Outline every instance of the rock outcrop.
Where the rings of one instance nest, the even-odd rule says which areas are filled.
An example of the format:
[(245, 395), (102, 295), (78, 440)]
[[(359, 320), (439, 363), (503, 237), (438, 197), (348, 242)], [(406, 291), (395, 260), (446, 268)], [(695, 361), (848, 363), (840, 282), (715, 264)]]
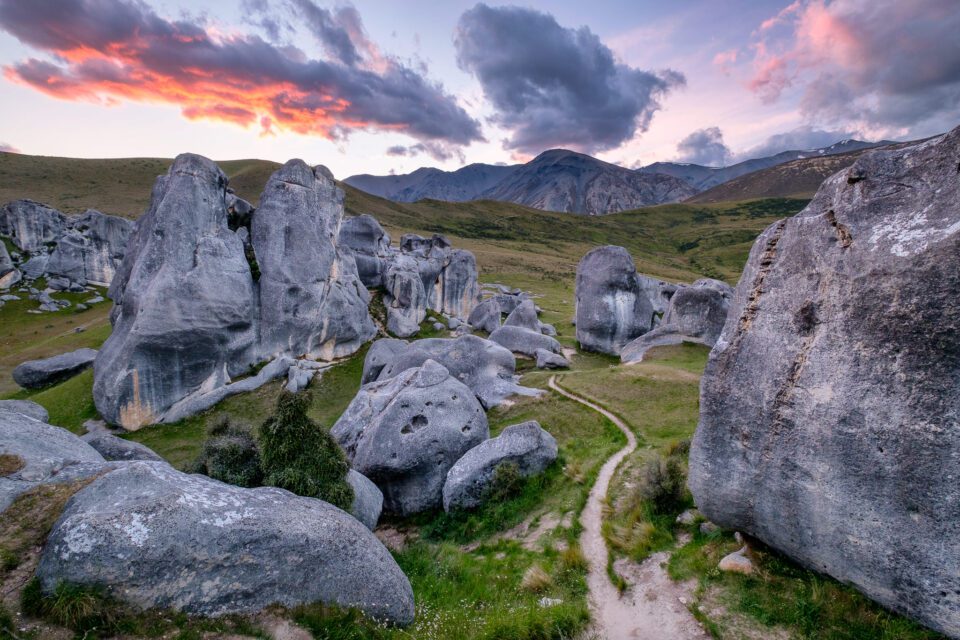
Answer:
[(184, 474), (163, 463), (132, 462), (96, 480), (73, 497), (52, 530), (36, 571), (44, 591), (52, 591), (61, 580), (78, 585), (98, 585), (116, 598), (140, 609), (166, 609), (211, 616), (259, 611), (274, 603), (289, 606), (319, 602), (357, 609), (381, 621), (404, 625), (414, 618), (413, 594), (408, 581), (386, 548), (354, 517), (321, 500), (301, 497), (277, 488), (246, 489), (225, 484), (204, 476)]
[(367, 214), (344, 219), (341, 225), (339, 235), (339, 242), (341, 246), (348, 248), (353, 252), (356, 261), (359, 276), (364, 285), (371, 288), (382, 286), (385, 263), (390, 254), (390, 237), (375, 218)]
[(49, 422), (49, 415), (46, 409), (37, 403), (29, 400), (0, 400), (0, 411), (4, 410), (22, 414), (26, 416), (42, 422)]
[(468, 323), (475, 328), (490, 334), (501, 326), (501, 318), (502, 314), (499, 302), (496, 297), (491, 297), (479, 303), (471, 312), (468, 317)]
[(20, 251), (29, 253), (40, 252), (58, 240), (67, 226), (66, 217), (60, 212), (44, 204), (30, 200), (17, 200), (0, 207), (0, 235), (9, 238)]
[(670, 299), (668, 307), (659, 326), (627, 344), (621, 351), (621, 361), (625, 363), (640, 362), (648, 350), (654, 347), (689, 342), (704, 344), (711, 347), (716, 343), (724, 326), (733, 295), (733, 288), (721, 281), (709, 279), (700, 279), (690, 286), (680, 286)]
[(383, 495), (379, 488), (369, 479), (354, 469), (349, 469), (346, 479), (353, 491), (354, 499), (351, 509), (351, 514), (371, 530), (375, 528), (380, 517), (383, 506)]
[(577, 270), (575, 290), (576, 300), (576, 335), (581, 347), (585, 350), (617, 355), (627, 343), (650, 330), (653, 322), (654, 309), (648, 297), (640, 287), (634, 262), (627, 250), (622, 247), (608, 245), (591, 250), (580, 262)]
[(163, 458), (146, 446), (140, 443), (124, 439), (103, 431), (97, 431), (83, 435), (81, 439), (92, 447), (108, 461), (141, 461), (164, 462)]
[(5, 244), (0, 241), (0, 289), (7, 289), (18, 283), (21, 279), (21, 273), (15, 266), (7, 249)]
[(440, 506), (447, 472), (464, 453), (490, 436), (487, 419), (482, 407), (468, 387), (451, 376), (446, 367), (428, 359), (422, 366), (408, 369), (393, 377), (364, 385), (330, 432), (345, 451), (352, 467), (374, 482), (384, 494), (384, 510), (399, 515), (408, 515)]
[(900, 149), (869, 152), (824, 183), (811, 203), (798, 215), (770, 226), (756, 241), (735, 294), (724, 329), (709, 358), (701, 385), (701, 418), (690, 451), (690, 487), (702, 513), (717, 525), (747, 533), (811, 568), (857, 587), (871, 598), (952, 637), (960, 638), (960, 444), (960, 305), (956, 304), (960, 283), (960, 180), (956, 169), (960, 152), (960, 128), (946, 135)]
[(433, 360), (445, 367), (453, 377), (467, 386), (486, 409), (495, 406), (511, 395), (539, 395), (539, 390), (522, 387), (515, 373), (516, 360), (509, 350), (495, 343), (476, 336), (467, 335), (454, 338), (437, 338), (418, 340), (408, 343), (400, 340), (384, 339), (376, 341), (369, 350), (364, 365), (362, 379), (364, 383), (392, 378), (411, 368), (422, 366), (427, 360)]
[(558, 354), (562, 354), (562, 348), (559, 342), (552, 337), (544, 334), (538, 330), (532, 330), (517, 326), (504, 325), (489, 335), (489, 340), (498, 344), (512, 352), (535, 358), (538, 350), (545, 350)]
[(384, 294), (384, 302), (387, 314), (387, 328), (394, 336), (409, 337), (419, 332), (420, 323), (424, 321), (428, 304), (427, 295), (424, 289), (417, 262), (412, 256), (400, 254), (393, 257), (387, 265), (383, 276)]
[(443, 506), (445, 511), (474, 508), (482, 503), (486, 497), (498, 466), (505, 463), (515, 464), (520, 475), (525, 478), (541, 473), (558, 457), (558, 447), (555, 438), (534, 420), (506, 427), (499, 436), (486, 440), (466, 452), (450, 470), (443, 488)]
[(250, 214), (250, 232), (230, 218), (226, 175), (210, 160), (186, 153), (176, 159), (167, 174), (155, 182), (149, 209), (139, 222), (111, 287), (113, 331), (95, 362), (94, 399), (105, 420), (132, 430), (153, 422), (177, 420), (216, 401), (233, 378), (248, 371), (251, 365), (273, 358), (287, 365), (278, 375), (287, 373), (289, 356), (331, 359), (352, 353), (376, 333), (367, 311), (368, 293), (359, 280), (353, 255), (337, 246), (343, 195), (321, 168), (312, 169), (300, 161), (290, 161), (272, 176), (261, 198), (261, 208)]
[(42, 388), (70, 378), (92, 366), (98, 353), (95, 349), (82, 348), (77, 350), (43, 359), (27, 361), (15, 367), (12, 373), (15, 382), (22, 387), (29, 389)]

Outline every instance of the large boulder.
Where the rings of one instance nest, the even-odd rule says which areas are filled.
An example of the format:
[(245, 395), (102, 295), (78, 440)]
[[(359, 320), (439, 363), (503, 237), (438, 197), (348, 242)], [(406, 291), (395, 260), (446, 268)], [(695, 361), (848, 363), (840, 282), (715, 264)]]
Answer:
[(381, 340), (374, 344), (365, 360), (363, 378), (364, 382), (389, 379), (411, 368), (421, 366), (428, 360), (433, 360), (444, 366), (453, 377), (467, 386), (486, 409), (495, 406), (511, 395), (537, 395), (539, 391), (519, 386), (515, 372), (516, 360), (509, 350), (489, 340), (470, 335), (453, 338), (438, 338), (418, 340), (411, 342)]
[(385, 511), (404, 516), (439, 507), (448, 470), (465, 452), (489, 437), (489, 428), (484, 410), (469, 388), (451, 376), (447, 369), (428, 359), (422, 366), (409, 369), (394, 377), (364, 385), (330, 432), (344, 449), (352, 467), (374, 482), (383, 491)]
[(15, 266), (8, 252), (5, 244), (0, 241), (0, 289), (7, 289), (18, 283), (21, 278), (21, 273)]
[(533, 330), (517, 326), (510, 326), (504, 325), (489, 335), (489, 340), (498, 344), (512, 352), (535, 358), (538, 350), (546, 350), (558, 354), (562, 354), (562, 347), (556, 339), (542, 333), (538, 330)]
[(4, 410), (22, 414), (26, 416), (42, 422), (49, 422), (49, 415), (46, 409), (37, 403), (29, 400), (0, 400), (0, 410)]
[(82, 215), (75, 218), (68, 218), (68, 227), (57, 240), (56, 246), (50, 254), (46, 267), (46, 273), (50, 276), (64, 277), (75, 283), (109, 286), (123, 259), (129, 236), (134, 226), (132, 222), (120, 217), (107, 215), (94, 210), (88, 210)]
[(339, 243), (353, 252), (356, 262), (359, 276), (364, 285), (368, 287), (380, 287), (383, 283), (383, 274), (390, 249), (390, 237), (375, 218), (367, 214), (344, 219), (341, 225), (339, 233)]
[(156, 421), (172, 404), (201, 389), (209, 390), (227, 383), (230, 377), (245, 371), (254, 358), (256, 336), (254, 283), (241, 239), (228, 228), (225, 203), (226, 176), (211, 160), (192, 154), (183, 154), (174, 161), (167, 174), (156, 179), (149, 208), (139, 221), (109, 292), (115, 303), (112, 317), (114, 326), (95, 363), (94, 399), (97, 409), (107, 421), (132, 430)]
[(168, 609), (209, 616), (256, 612), (276, 603), (287, 606), (320, 602), (358, 609), (381, 621), (408, 625), (414, 618), (413, 594), (408, 581), (386, 548), (354, 517), (321, 500), (301, 497), (277, 488), (244, 489), (202, 476), (184, 474), (163, 463), (133, 462), (102, 477), (75, 494), (52, 529), (36, 572), (44, 590), (50, 592), (61, 582), (102, 587), (112, 596), (140, 609)]
[(692, 286), (679, 288), (671, 297), (667, 310), (659, 326), (632, 341), (621, 350), (621, 361), (625, 363), (640, 362), (648, 350), (654, 347), (680, 343), (685, 341), (699, 343), (712, 347), (716, 342), (724, 326), (733, 294), (733, 288), (721, 281), (709, 279), (702, 279), (695, 282)]
[(58, 240), (67, 224), (67, 219), (62, 213), (46, 205), (26, 199), (10, 202), (0, 208), (0, 235), (8, 237), (22, 251), (31, 253), (44, 251)]
[(526, 298), (510, 312), (502, 326), (512, 326), (524, 328), (540, 333), (540, 323), (535, 305), (532, 299)]
[(497, 297), (491, 297), (478, 304), (470, 313), (467, 320), (470, 325), (489, 334), (498, 329), (501, 325), (501, 318), (502, 314), (500, 305)]
[(384, 302), (387, 314), (387, 330), (398, 337), (410, 337), (419, 331), (420, 323), (426, 318), (427, 298), (416, 259), (410, 256), (399, 254), (390, 259), (383, 276)]
[(480, 299), (480, 287), (478, 281), (478, 272), (476, 260), (474, 254), (466, 250), (458, 249), (450, 252), (441, 275), (441, 290), (439, 303), (432, 307), (446, 315), (458, 318), (468, 318)]
[(497, 469), (501, 464), (511, 463), (516, 465), (521, 476), (526, 477), (542, 473), (558, 456), (558, 447), (555, 438), (534, 420), (506, 427), (500, 435), (483, 442), (466, 452), (450, 470), (443, 488), (443, 506), (445, 511), (474, 508), (483, 502), (489, 491)]
[(350, 252), (338, 248), (337, 243), (343, 211), (343, 191), (329, 178), (300, 160), (291, 160), (273, 174), (267, 183), (251, 223), (251, 242), (259, 266), (260, 360), (281, 355), (300, 355), (327, 360), (351, 354), (375, 335), (376, 329), (368, 313), (369, 295), (358, 276), (356, 264)]
[(15, 382), (22, 387), (30, 389), (42, 388), (70, 378), (92, 366), (98, 353), (95, 349), (82, 348), (77, 350), (42, 359), (23, 362), (15, 368), (12, 373)]
[(4, 511), (19, 495), (41, 484), (70, 482), (92, 476), (102, 471), (106, 462), (98, 452), (75, 435), (64, 429), (47, 424), (16, 408), (0, 405), (0, 455), (15, 456), (20, 468), (5, 476), (0, 476), (0, 512)]
[(379, 488), (370, 480), (354, 469), (349, 469), (346, 479), (353, 492), (354, 498), (350, 513), (372, 531), (375, 528), (380, 517), (383, 505), (383, 495)]
[(952, 637), (960, 638), (960, 391), (960, 222), (958, 164), (960, 156), (960, 128), (948, 134), (905, 148), (870, 152), (824, 182), (812, 202), (798, 215), (770, 226), (756, 241), (735, 294), (724, 329), (709, 358), (701, 385), (701, 418), (690, 451), (690, 487), (702, 514), (720, 526), (746, 532), (807, 566), (858, 588), (871, 598)]
[(575, 290), (576, 300), (576, 335), (582, 349), (617, 355), (627, 343), (651, 329), (654, 311), (649, 299), (640, 286), (632, 256), (622, 247), (608, 245), (591, 250), (580, 262), (577, 269)]

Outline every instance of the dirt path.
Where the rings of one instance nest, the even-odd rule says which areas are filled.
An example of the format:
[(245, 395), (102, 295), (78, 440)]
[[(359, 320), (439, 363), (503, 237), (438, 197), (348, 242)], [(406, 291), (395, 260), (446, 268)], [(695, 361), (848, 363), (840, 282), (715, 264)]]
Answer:
[(671, 580), (662, 566), (666, 558), (665, 554), (656, 554), (637, 566), (635, 586), (621, 595), (607, 576), (608, 552), (601, 530), (603, 506), (610, 482), (619, 463), (637, 447), (636, 438), (630, 429), (615, 415), (592, 402), (562, 389), (552, 375), (548, 383), (551, 389), (602, 414), (617, 426), (627, 438), (627, 445), (607, 460), (602, 467), (590, 492), (587, 503), (580, 517), (584, 529), (580, 540), (581, 548), (588, 562), (588, 574), (589, 604), (593, 619), (591, 632), (596, 637), (606, 640), (705, 640), (709, 637), (685, 606), (683, 598), (690, 597), (685, 588)]

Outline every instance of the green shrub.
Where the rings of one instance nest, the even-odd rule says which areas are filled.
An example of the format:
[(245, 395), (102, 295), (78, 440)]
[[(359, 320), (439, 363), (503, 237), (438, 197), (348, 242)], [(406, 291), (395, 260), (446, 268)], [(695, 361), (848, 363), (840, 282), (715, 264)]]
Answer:
[(329, 432), (310, 419), (307, 414), (310, 403), (309, 394), (281, 391), (274, 415), (267, 419), (260, 430), (261, 458), (265, 484), (286, 489), (299, 495), (319, 498), (345, 510), (350, 510), (354, 498), (352, 489), (345, 479), (350, 466), (345, 455)]
[(248, 428), (244, 426), (233, 424), (228, 417), (224, 416), (209, 429), (200, 453), (193, 466), (192, 470), (223, 482), (244, 487), (260, 486), (263, 479), (263, 473), (261, 469), (260, 456), (256, 441)]
[(673, 455), (664, 458), (659, 456), (655, 459), (648, 462), (644, 470), (640, 491), (642, 499), (650, 505), (654, 514), (668, 514), (682, 510), (689, 500), (686, 484), (686, 473), (683, 461), (679, 456)]
[(487, 490), (486, 502), (502, 502), (513, 498), (519, 495), (523, 489), (524, 479), (520, 472), (518, 465), (514, 462), (501, 462), (495, 469), (491, 482)]
[(21, 594), (21, 609), (28, 616), (46, 619), (88, 637), (96, 637), (94, 631), (107, 632), (116, 627), (116, 622), (121, 613), (120, 606), (99, 589), (61, 582), (57, 585), (52, 594), (45, 595), (42, 591), (39, 579), (34, 577), (25, 586)]

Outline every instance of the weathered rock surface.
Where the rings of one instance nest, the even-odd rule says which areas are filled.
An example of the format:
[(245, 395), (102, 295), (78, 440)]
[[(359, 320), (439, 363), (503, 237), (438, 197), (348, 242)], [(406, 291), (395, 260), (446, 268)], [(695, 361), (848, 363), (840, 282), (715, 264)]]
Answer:
[(49, 422), (49, 415), (46, 409), (35, 402), (28, 400), (0, 400), (0, 411), (4, 410), (22, 414), (26, 416), (42, 422)]
[(22, 387), (30, 389), (40, 388), (54, 384), (74, 376), (93, 365), (98, 352), (93, 349), (83, 348), (74, 351), (39, 360), (33, 360), (22, 363), (15, 368), (12, 373), (15, 382)]
[(527, 298), (523, 300), (509, 314), (503, 324), (503, 326), (511, 326), (525, 328), (533, 331), (540, 332), (540, 324), (535, 305), (532, 299)]
[(364, 385), (330, 432), (345, 451), (353, 467), (374, 482), (384, 492), (384, 510), (399, 515), (408, 515), (440, 506), (444, 481), (450, 468), (468, 450), (489, 437), (489, 428), (484, 410), (469, 388), (457, 380), (440, 364), (428, 359), (422, 366), (408, 369), (393, 377)]
[(22, 251), (31, 253), (45, 250), (48, 244), (55, 243), (62, 234), (67, 224), (65, 215), (46, 205), (30, 200), (17, 200), (0, 207), (0, 234), (9, 238)]
[(343, 211), (343, 193), (332, 180), (299, 160), (291, 160), (272, 175), (260, 199), (260, 206), (251, 222), (251, 241), (260, 268), (259, 291), (260, 360), (279, 355), (301, 355), (328, 360), (351, 354), (375, 335), (376, 329), (368, 313), (369, 295), (359, 278), (355, 261), (349, 251), (338, 250), (337, 242)]
[(724, 325), (733, 295), (733, 288), (721, 281), (709, 279), (702, 279), (687, 287), (680, 287), (672, 296), (667, 310), (660, 325), (626, 345), (621, 351), (621, 361), (625, 363), (640, 362), (648, 350), (654, 347), (685, 342), (696, 342), (712, 347), (719, 337)]
[(350, 513), (372, 531), (375, 528), (380, 516), (383, 505), (383, 495), (379, 488), (370, 479), (353, 469), (349, 469), (346, 480), (353, 490), (354, 500)]
[(632, 256), (622, 247), (608, 245), (591, 250), (579, 263), (576, 278), (576, 335), (582, 349), (617, 355), (627, 343), (650, 330), (654, 311), (650, 301), (640, 286)]
[(481, 504), (487, 495), (497, 467), (505, 462), (517, 465), (520, 476), (527, 477), (541, 473), (558, 457), (557, 441), (534, 420), (506, 427), (499, 436), (482, 442), (465, 453), (450, 470), (443, 488), (443, 506), (446, 511), (472, 508)]
[(701, 418), (690, 451), (690, 488), (703, 515), (722, 527), (745, 532), (810, 567), (857, 587), (870, 597), (949, 636), (960, 637), (960, 456), (960, 305), (956, 304), (960, 283), (960, 181), (956, 170), (960, 151), (960, 128), (948, 134), (904, 149), (867, 152), (851, 167), (829, 178), (803, 212), (771, 226), (757, 239), (740, 281), (722, 334), (711, 353), (701, 385)]
[(108, 461), (142, 461), (165, 462), (163, 458), (146, 446), (140, 443), (120, 438), (112, 434), (101, 431), (86, 434), (80, 438), (92, 447)]
[(82, 585), (100, 585), (117, 598), (141, 609), (160, 608), (212, 616), (259, 611), (273, 603), (289, 606), (318, 601), (358, 609), (378, 619), (399, 624), (411, 623), (414, 615), (413, 595), (408, 581), (385, 547), (357, 519), (321, 500), (301, 497), (277, 488), (242, 489), (199, 475), (187, 475), (161, 463), (135, 462), (101, 477), (74, 495), (52, 530), (36, 571), (43, 588), (49, 592), (61, 581)]
[(427, 295), (424, 289), (417, 262), (412, 256), (400, 254), (393, 257), (388, 264), (383, 277), (383, 283), (385, 292), (384, 301), (387, 313), (387, 328), (392, 334), (402, 337), (412, 336), (419, 331), (420, 323), (426, 318)]
[(569, 361), (564, 357), (551, 351), (544, 349), (537, 349), (535, 353), (536, 363), (537, 368), (542, 369), (553, 369), (568, 368), (570, 365)]
[(70, 482), (94, 475), (102, 471), (106, 462), (100, 454), (77, 436), (64, 429), (47, 424), (19, 411), (0, 406), (0, 454), (17, 456), (23, 465), (20, 469), (6, 476), (0, 476), (0, 512), (6, 509), (20, 494), (44, 483)]
[(113, 330), (95, 363), (94, 399), (98, 410), (107, 421), (133, 430), (158, 420), (171, 405), (199, 390), (211, 390), (227, 383), (232, 375), (240, 374), (256, 358), (256, 303), (254, 284), (241, 240), (228, 228), (225, 199), (226, 177), (211, 160), (187, 153), (176, 158), (167, 174), (156, 179), (149, 209), (139, 221), (109, 292), (114, 302)]
[(6, 289), (18, 283), (21, 279), (21, 275), (18, 269), (16, 269), (4, 243), (0, 242), (0, 289)]
[(478, 281), (478, 270), (475, 257), (471, 251), (457, 249), (450, 252), (440, 277), (441, 289), (439, 303), (432, 308), (447, 315), (459, 318), (468, 318), (480, 299), (480, 289)]
[(536, 352), (541, 349), (558, 354), (562, 353), (562, 347), (557, 340), (536, 330), (527, 329), (522, 327), (504, 325), (489, 335), (489, 339), (514, 353), (518, 353), (531, 357), (536, 357)]
[(353, 252), (356, 262), (359, 276), (364, 285), (368, 287), (380, 287), (383, 283), (383, 274), (385, 270), (385, 264), (390, 252), (390, 237), (375, 218), (367, 214), (344, 219), (341, 225), (339, 233), (339, 243)]
[(467, 386), (486, 409), (495, 406), (511, 395), (539, 395), (539, 390), (523, 387), (518, 384), (515, 372), (516, 361), (510, 351), (497, 344), (479, 337), (467, 335), (451, 339), (442, 338), (424, 339), (407, 343), (397, 340), (379, 340), (371, 347), (364, 364), (363, 381), (384, 380), (396, 376), (410, 368), (422, 366), (427, 360), (433, 360), (445, 367), (453, 377)]
[(478, 304), (468, 316), (468, 323), (472, 326), (489, 334), (499, 328), (501, 324), (501, 310), (499, 302), (496, 297), (491, 297)]

